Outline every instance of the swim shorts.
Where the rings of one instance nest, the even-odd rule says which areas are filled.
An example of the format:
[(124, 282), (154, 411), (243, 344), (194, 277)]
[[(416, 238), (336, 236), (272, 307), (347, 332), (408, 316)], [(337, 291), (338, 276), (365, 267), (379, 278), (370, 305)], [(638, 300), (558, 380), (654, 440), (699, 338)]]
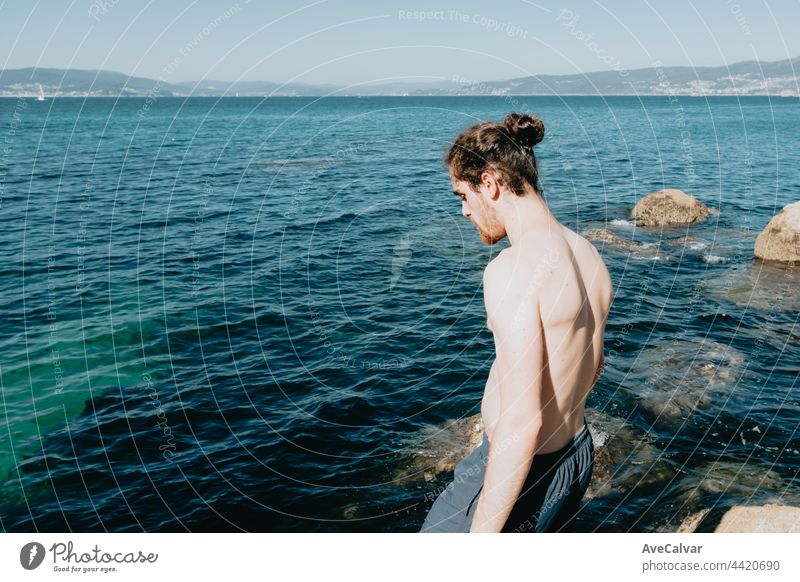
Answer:
[[(594, 460), (594, 447), (589, 427), (585, 424), (580, 433), (558, 451), (535, 455), (519, 496), (503, 528), (503, 532), (525, 533), (532, 532), (556, 532), (565, 530), (580, 508), (581, 500), (590, 482)], [(438, 495), (427, 515), (420, 531), (424, 533), (469, 533), (479, 496), (482, 490), (490, 445), (488, 436), (484, 430), (482, 443), (456, 465), (452, 482)]]

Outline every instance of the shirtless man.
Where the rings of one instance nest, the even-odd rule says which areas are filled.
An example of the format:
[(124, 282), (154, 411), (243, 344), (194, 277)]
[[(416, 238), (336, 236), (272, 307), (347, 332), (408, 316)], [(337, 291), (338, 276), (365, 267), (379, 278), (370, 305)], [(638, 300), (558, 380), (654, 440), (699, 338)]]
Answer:
[(557, 221), (541, 196), (533, 147), (545, 136), (542, 121), (529, 115), (509, 114), (503, 122), (483, 122), (467, 129), (457, 138), (446, 157), (454, 193), (461, 199), (462, 214), (474, 224), (485, 244), (493, 244), (508, 235), (511, 244), (487, 265), (483, 279), (487, 323), (494, 336), (496, 356), (487, 381), (481, 409), (485, 429), (482, 444), (456, 466), (454, 480), (436, 500), (423, 525), (422, 532), (525, 532), (561, 530), (574, 516), (591, 478), (595, 450), (584, 417), (585, 400), (602, 372), (604, 327), (612, 299), (612, 283), (604, 262), (592, 244)]

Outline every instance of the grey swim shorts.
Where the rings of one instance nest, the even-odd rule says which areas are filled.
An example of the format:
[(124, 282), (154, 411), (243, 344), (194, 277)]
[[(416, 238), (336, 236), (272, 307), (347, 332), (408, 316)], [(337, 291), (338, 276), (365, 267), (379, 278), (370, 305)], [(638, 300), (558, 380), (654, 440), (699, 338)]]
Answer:
[[(555, 532), (565, 530), (580, 508), (581, 500), (590, 482), (594, 460), (594, 446), (588, 426), (584, 425), (582, 431), (571, 441), (558, 451), (535, 455), (530, 469), (517, 500), (503, 528), (502, 532)], [(453, 481), (438, 495), (426, 517), (420, 531), (425, 533), (444, 532), (469, 532), (483, 483), (490, 445), (488, 436), (484, 430), (482, 443), (455, 466)]]

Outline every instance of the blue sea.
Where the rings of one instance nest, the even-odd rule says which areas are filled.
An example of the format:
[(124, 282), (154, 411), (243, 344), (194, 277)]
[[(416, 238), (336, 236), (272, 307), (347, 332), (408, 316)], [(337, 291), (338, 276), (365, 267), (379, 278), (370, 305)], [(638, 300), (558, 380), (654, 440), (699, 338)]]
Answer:
[[(596, 242), (609, 268), (616, 292), (605, 335), (607, 368), (586, 405), (611, 470), (596, 470), (595, 487), (575, 523), (576, 531), (673, 531), (684, 517), (698, 510), (800, 500), (800, 328), (800, 270), (753, 259), (754, 238), (783, 206), (800, 198), (800, 101), (765, 97), (571, 97), (151, 98), (0, 99), (0, 298), (3, 314), (0, 332), (0, 528), (5, 531), (159, 531), (416, 532), (437, 493), (453, 474), (434, 470), (443, 438), (455, 423), (477, 413), (493, 353), (492, 336), (486, 327), (480, 276), (487, 262), (509, 244), (483, 245), (453, 195), (442, 159), (450, 140), (465, 126), (514, 111), (529, 111), (543, 118), (547, 136), (535, 149), (546, 199), (559, 221), (580, 233), (605, 228), (627, 244)], [(678, 188), (698, 197), (713, 210), (708, 222), (691, 227), (646, 229), (630, 223), (630, 210), (639, 198), (661, 188)]]

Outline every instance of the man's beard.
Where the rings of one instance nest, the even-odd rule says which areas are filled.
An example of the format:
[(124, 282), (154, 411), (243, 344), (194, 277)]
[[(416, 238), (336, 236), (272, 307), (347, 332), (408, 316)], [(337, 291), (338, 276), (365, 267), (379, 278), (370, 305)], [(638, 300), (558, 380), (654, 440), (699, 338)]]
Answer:
[(481, 239), (485, 244), (490, 245), (495, 243), (503, 239), (507, 234), (501, 229), (489, 230), (482, 227), (478, 225), (476, 225), (478, 229)]

